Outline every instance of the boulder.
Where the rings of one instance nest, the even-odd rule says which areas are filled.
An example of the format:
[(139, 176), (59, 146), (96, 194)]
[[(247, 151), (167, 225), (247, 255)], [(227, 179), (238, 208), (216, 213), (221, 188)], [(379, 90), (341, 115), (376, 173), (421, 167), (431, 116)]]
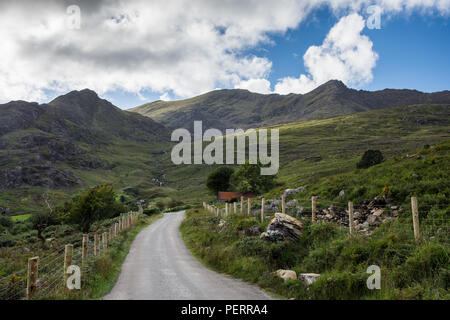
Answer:
[(298, 240), (303, 231), (303, 224), (296, 219), (286, 214), (280, 213), (276, 213), (274, 218), (271, 220), (265, 233), (265, 238), (270, 239), (274, 238), (279, 239), (281, 235), (283, 240), (289, 240), (294, 241)]
[(296, 272), (292, 270), (286, 270), (280, 269), (275, 272), (276, 275), (285, 281), (290, 280), (296, 280), (297, 278)]
[(298, 279), (303, 282), (306, 286), (308, 286), (317, 280), (320, 276), (320, 274), (312, 273), (301, 273), (300, 275), (299, 273)]
[(381, 220), (379, 216), (373, 214), (368, 216), (367, 221), (370, 227), (371, 226), (376, 226), (380, 224), (381, 222)]

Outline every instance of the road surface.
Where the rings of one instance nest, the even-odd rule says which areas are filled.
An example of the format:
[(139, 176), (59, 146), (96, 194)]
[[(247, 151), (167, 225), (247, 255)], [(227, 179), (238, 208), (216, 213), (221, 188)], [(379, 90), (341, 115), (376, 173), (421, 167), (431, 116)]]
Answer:
[(207, 299), (218, 300), (263, 300), (272, 298), (257, 287), (207, 269), (190, 254), (180, 236), (179, 227), (185, 215), (184, 211), (170, 213), (166, 213), (163, 218), (157, 220), (139, 233), (131, 245), (130, 251), (123, 263), (121, 273), (116, 284), (110, 293), (103, 298), (107, 300), (145, 300), (150, 299), (159, 300), (184, 299), (203, 300)]

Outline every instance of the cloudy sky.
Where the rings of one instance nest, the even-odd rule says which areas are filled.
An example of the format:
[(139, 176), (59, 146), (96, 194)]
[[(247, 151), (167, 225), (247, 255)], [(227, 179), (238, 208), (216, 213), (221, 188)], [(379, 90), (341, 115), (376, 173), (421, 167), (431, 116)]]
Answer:
[(23, 100), (46, 102), (67, 91), (90, 88), (124, 109), (158, 99), (169, 100), (190, 97), (219, 88), (242, 88), (261, 93), (304, 93), (331, 79), (340, 79), (352, 88), (372, 90), (391, 88), (412, 88), (428, 92), (450, 89), (450, 47), (449, 34), (450, 0), (275, 0), (167, 0), (87, 1), (36, 0), (32, 1), (0, 1), (0, 102)]

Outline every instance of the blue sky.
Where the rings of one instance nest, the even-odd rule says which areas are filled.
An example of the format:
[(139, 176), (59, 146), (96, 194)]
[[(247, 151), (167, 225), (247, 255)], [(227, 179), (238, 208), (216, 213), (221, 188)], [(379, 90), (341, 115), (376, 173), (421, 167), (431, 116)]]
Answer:
[[(45, 0), (38, 2), (24, 0), (19, 2), (0, 2), (0, 37), (2, 41), (2, 58), (0, 62), (0, 103), (15, 100), (45, 102), (72, 90), (91, 89), (121, 108), (125, 109), (160, 99), (171, 100), (191, 97), (219, 88), (241, 88), (260, 93), (306, 93), (330, 79), (338, 79), (355, 89), (376, 90), (387, 88), (410, 89), (431, 92), (450, 89), (450, 47), (449, 34), (450, 0), (374, 0), (370, 1), (356, 0), (228, 0), (174, 0), (170, 2), (155, 0), (129, 0), (119, 5), (103, 0), (94, 3), (88, 0), (73, 0), (77, 8), (68, 10), (69, 1)], [(368, 29), (367, 24), (370, 19), (366, 8), (374, 4), (383, 9), (380, 29)]]
[[(425, 15), (415, 13), (397, 15), (381, 19), (381, 29), (364, 29), (362, 33), (370, 38), (379, 57), (376, 66), (373, 70), (373, 80), (357, 89), (372, 90), (381, 90), (386, 88), (411, 89), (427, 92), (450, 90), (450, 26), (448, 17), (444, 17), (437, 14), (431, 15)], [(302, 56), (311, 45), (320, 45), (331, 28), (339, 19), (327, 10), (320, 10), (295, 29), (282, 34), (271, 34), (272, 43), (259, 46), (244, 53), (267, 57), (273, 63), (269, 78), (272, 90), (277, 80), (286, 76), (297, 77), (302, 73), (306, 72)], [(146, 90), (142, 92), (147, 101), (140, 99), (137, 94), (132, 94), (119, 91), (105, 94), (104, 97), (122, 108), (132, 107), (154, 100), (159, 100), (161, 94)]]

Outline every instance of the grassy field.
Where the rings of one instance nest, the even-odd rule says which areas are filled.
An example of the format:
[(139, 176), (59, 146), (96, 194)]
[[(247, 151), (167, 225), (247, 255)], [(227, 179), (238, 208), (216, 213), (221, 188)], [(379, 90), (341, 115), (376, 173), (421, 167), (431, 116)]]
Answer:
[[(450, 190), (448, 179), (450, 171), (450, 140), (430, 148), (417, 150), (414, 156), (401, 156), (367, 169), (353, 170), (346, 173), (310, 179), (307, 189), (294, 197), (306, 208), (302, 214), (296, 216), (304, 225), (304, 232), (298, 242), (271, 243), (258, 237), (244, 236), (243, 230), (251, 226), (257, 226), (264, 231), (268, 224), (268, 219), (263, 223), (251, 217), (231, 216), (223, 219), (228, 223), (225, 227), (219, 227), (219, 219), (200, 208), (190, 210), (180, 229), (184, 240), (193, 254), (211, 268), (259, 285), (264, 288), (288, 298), (303, 299), (450, 299), (449, 289), (450, 285), (450, 205), (448, 201)], [(391, 204), (400, 206), (405, 210), (395, 219), (386, 221), (370, 235), (358, 234), (350, 237), (347, 228), (332, 223), (322, 222), (311, 224), (310, 195), (319, 195), (318, 210), (326, 208), (331, 204), (345, 206), (346, 201), (358, 201), (382, 195), (384, 191)], [(300, 273), (320, 273), (321, 278), (308, 287), (298, 280), (284, 282), (272, 273), (278, 269), (290, 269)], [(418, 196), (422, 241), (418, 245), (414, 239), (409, 199), (413, 195)], [(369, 274), (365, 272), (370, 265), (380, 265), (382, 275), (381, 290), (370, 290), (365, 286)], [(275, 190), (264, 197), (279, 197), (279, 191)], [(337, 196), (342, 189), (347, 190), (344, 197)]]
[(30, 215), (32, 214), (22, 214), (24, 215), (19, 215), (13, 216), (11, 217), (12, 221), (16, 222), (19, 221), (25, 221), (32, 216)]

